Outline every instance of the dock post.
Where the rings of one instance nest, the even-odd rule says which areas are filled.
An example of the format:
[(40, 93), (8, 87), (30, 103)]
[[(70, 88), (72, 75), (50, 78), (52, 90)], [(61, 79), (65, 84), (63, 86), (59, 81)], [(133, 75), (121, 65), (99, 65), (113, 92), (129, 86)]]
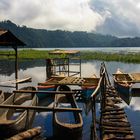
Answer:
[(51, 78), (52, 74), (53, 74), (52, 65), (51, 59), (46, 59), (46, 80), (50, 78)]
[[(105, 88), (104, 90), (105, 86), (104, 83), (105, 85), (105, 73), (103, 72), (104, 68), (105, 68), (103, 64), (101, 64), (100, 75), (101, 78), (102, 76), (101, 86), (100, 84), (101, 92), (101, 99), (100, 104), (101, 108), (100, 106), (101, 113), (103, 109), (105, 104), (104, 105), (105, 99), (104, 98), (104, 94)], [(102, 112), (100, 116), (100, 120), (99, 127), (101, 131), (102, 121)], [(100, 132), (100, 139), (102, 139), (102, 132)]]
[(97, 140), (97, 136), (96, 127), (96, 104), (95, 97), (93, 97), (92, 101), (93, 105), (92, 110), (92, 125), (91, 132), (92, 130), (91, 135), (91, 140)]
[[(13, 47), (15, 51), (15, 80), (19, 79), (18, 78), (18, 57), (17, 46), (13, 46)], [(18, 83), (16, 81), (16, 91), (18, 88)]]

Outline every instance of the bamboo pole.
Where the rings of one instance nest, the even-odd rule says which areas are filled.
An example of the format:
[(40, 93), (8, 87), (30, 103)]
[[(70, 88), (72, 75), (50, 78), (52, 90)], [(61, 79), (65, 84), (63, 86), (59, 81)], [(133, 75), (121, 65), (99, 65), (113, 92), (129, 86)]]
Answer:
[[(13, 46), (13, 47), (15, 51), (15, 80), (19, 79), (18, 78), (18, 57), (17, 46)], [(18, 88), (18, 83), (16, 83), (16, 91)]]
[(15, 93), (27, 93), (40, 94), (73, 94), (77, 93), (74, 91), (39, 91), (25, 90), (16, 90), (12, 92)]
[(98, 140), (96, 129), (96, 107), (95, 96), (93, 99), (93, 106), (92, 110), (93, 118), (93, 134), (94, 140)]
[(15, 109), (21, 109), (28, 110), (28, 109), (32, 110), (36, 110), (40, 112), (51, 112), (49, 111), (58, 112), (65, 112), (63, 111), (70, 112), (82, 112), (82, 109), (78, 108), (64, 108), (54, 107), (50, 107), (36, 106), (28, 106), (14, 105), (8, 105), (0, 104), (0, 108), (4, 108)]

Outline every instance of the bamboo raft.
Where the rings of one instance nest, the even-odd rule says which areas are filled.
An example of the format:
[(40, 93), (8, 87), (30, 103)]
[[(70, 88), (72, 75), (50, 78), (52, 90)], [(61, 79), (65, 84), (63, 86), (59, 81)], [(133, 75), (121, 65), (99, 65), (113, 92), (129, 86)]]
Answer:
[(49, 79), (49, 82), (38, 83), (38, 85), (42, 86), (53, 85), (72, 85), (87, 86), (91, 86), (96, 85), (97, 87), (99, 79), (100, 78), (94, 78), (96, 77), (91, 78), (87, 78), (77, 77), (72, 77), (68, 76), (70, 77), (53, 77)]
[(103, 108), (101, 111), (101, 126), (100, 124), (102, 135), (102, 139), (105, 140), (109, 140), (113, 139), (118, 140), (126, 140), (130, 139), (133, 140), (135, 139), (133, 132), (131, 128), (131, 126), (127, 119), (127, 117), (123, 108), (122, 108), (118, 105), (121, 103), (121, 99), (118, 95), (118, 94), (114, 88), (115, 87), (108, 87), (106, 90), (104, 97), (104, 101)]

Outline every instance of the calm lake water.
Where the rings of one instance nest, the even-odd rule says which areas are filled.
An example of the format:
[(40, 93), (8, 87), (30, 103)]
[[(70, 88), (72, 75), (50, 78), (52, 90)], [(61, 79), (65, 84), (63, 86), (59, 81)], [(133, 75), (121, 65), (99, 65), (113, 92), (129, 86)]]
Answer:
[[(84, 50), (90, 51), (88, 50), (93, 51), (99, 51), (103, 52), (116, 53), (135, 53), (140, 52), (140, 47), (95, 47), (87, 48), (89, 47), (85, 48), (87, 47), (83, 48), (33, 48), (32, 49), (36, 50), (52, 50), (56, 49), (69, 50), (75, 50), (86, 51)], [(20, 50), (27, 49), (31, 49), (32, 48), (18, 48), (20, 49), (18, 50), (22, 49)], [(0, 48), (0, 50), (7, 50), (7, 47), (6, 49), (4, 48)], [(11, 48), (8, 49), (13, 50)]]
[(124, 53), (122, 54), (127, 53), (135, 53), (140, 52), (140, 47), (93, 47), (91, 48), (34, 48), (32, 49), (39, 50), (52, 50), (56, 49), (69, 50), (75, 50), (86, 51), (90, 51), (88, 50), (92, 51), (96, 51), (94, 52), (98, 51), (102, 52), (115, 53)]
[[(25, 84), (21, 86), (28, 86), (26, 85), (37, 86), (38, 81), (39, 82), (44, 82), (46, 78), (46, 72), (45, 61), (43, 60), (35, 60), (31, 61), (20, 61), (19, 64), (19, 78), (30, 76), (32, 77), (32, 83)], [(132, 97), (129, 107), (125, 102), (121, 105), (124, 106), (129, 120), (132, 126), (135, 136), (137, 140), (140, 138), (140, 132), (139, 134), (140, 126), (140, 97)], [(33, 125), (36, 126), (42, 126), (43, 130), (43, 135), (47, 137), (51, 138), (53, 134), (52, 123), (52, 114), (53, 113), (50, 112), (46, 113), (42, 113), (36, 114), (36, 118)], [(140, 72), (140, 64), (132, 64), (117, 62), (105, 62), (110, 78), (111, 80), (112, 78), (112, 73), (115, 73), (117, 69), (118, 68), (122, 69), (125, 72)], [(14, 79), (14, 63), (13, 61), (5, 60), (0, 60), (0, 84), (4, 84), (3, 81), (12, 80)], [(82, 61), (82, 76), (84, 77), (88, 77), (94, 74), (96, 74), (98, 77), (101, 63), (101, 61)], [(83, 103), (78, 103), (78, 104), (83, 110), (82, 115), (84, 123), (82, 136), (82, 140), (89, 140), (90, 138), (90, 131), (91, 117), (91, 113), (90, 111), (88, 115), (85, 113), (86, 105)], [(2, 90), (7, 91), (11, 91), (11, 89), (9, 88), (1, 88)], [(99, 106), (97, 103), (97, 116), (99, 116)], [(74, 66), (73, 69), (77, 69)]]

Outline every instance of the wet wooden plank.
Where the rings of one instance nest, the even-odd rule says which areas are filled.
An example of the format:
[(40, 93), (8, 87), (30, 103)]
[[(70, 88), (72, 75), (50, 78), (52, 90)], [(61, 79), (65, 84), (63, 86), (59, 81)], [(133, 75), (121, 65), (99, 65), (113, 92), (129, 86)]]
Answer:
[(101, 113), (104, 115), (116, 115), (125, 114), (125, 112), (123, 111), (119, 111), (115, 112), (107, 112)]
[(132, 135), (126, 135), (123, 137), (118, 137), (113, 134), (109, 134), (108, 136), (108, 134), (104, 134), (103, 139), (104, 140), (135, 140), (134, 136)]
[(126, 134), (133, 134), (133, 131), (121, 130), (104, 130), (103, 134), (104, 133), (113, 133)]
[(114, 127), (108, 126), (104, 126), (101, 128), (108, 130), (117, 130), (122, 131), (120, 130), (125, 131), (123, 130), (127, 131), (131, 131), (131, 128), (129, 127)]
[(104, 116), (103, 114), (103, 119), (121, 119), (126, 118), (126, 115), (124, 114), (120, 114), (122, 115), (106, 115)]
[(123, 111), (125, 109), (121, 108), (110, 108), (107, 107), (101, 111), (103, 112), (116, 111)]

